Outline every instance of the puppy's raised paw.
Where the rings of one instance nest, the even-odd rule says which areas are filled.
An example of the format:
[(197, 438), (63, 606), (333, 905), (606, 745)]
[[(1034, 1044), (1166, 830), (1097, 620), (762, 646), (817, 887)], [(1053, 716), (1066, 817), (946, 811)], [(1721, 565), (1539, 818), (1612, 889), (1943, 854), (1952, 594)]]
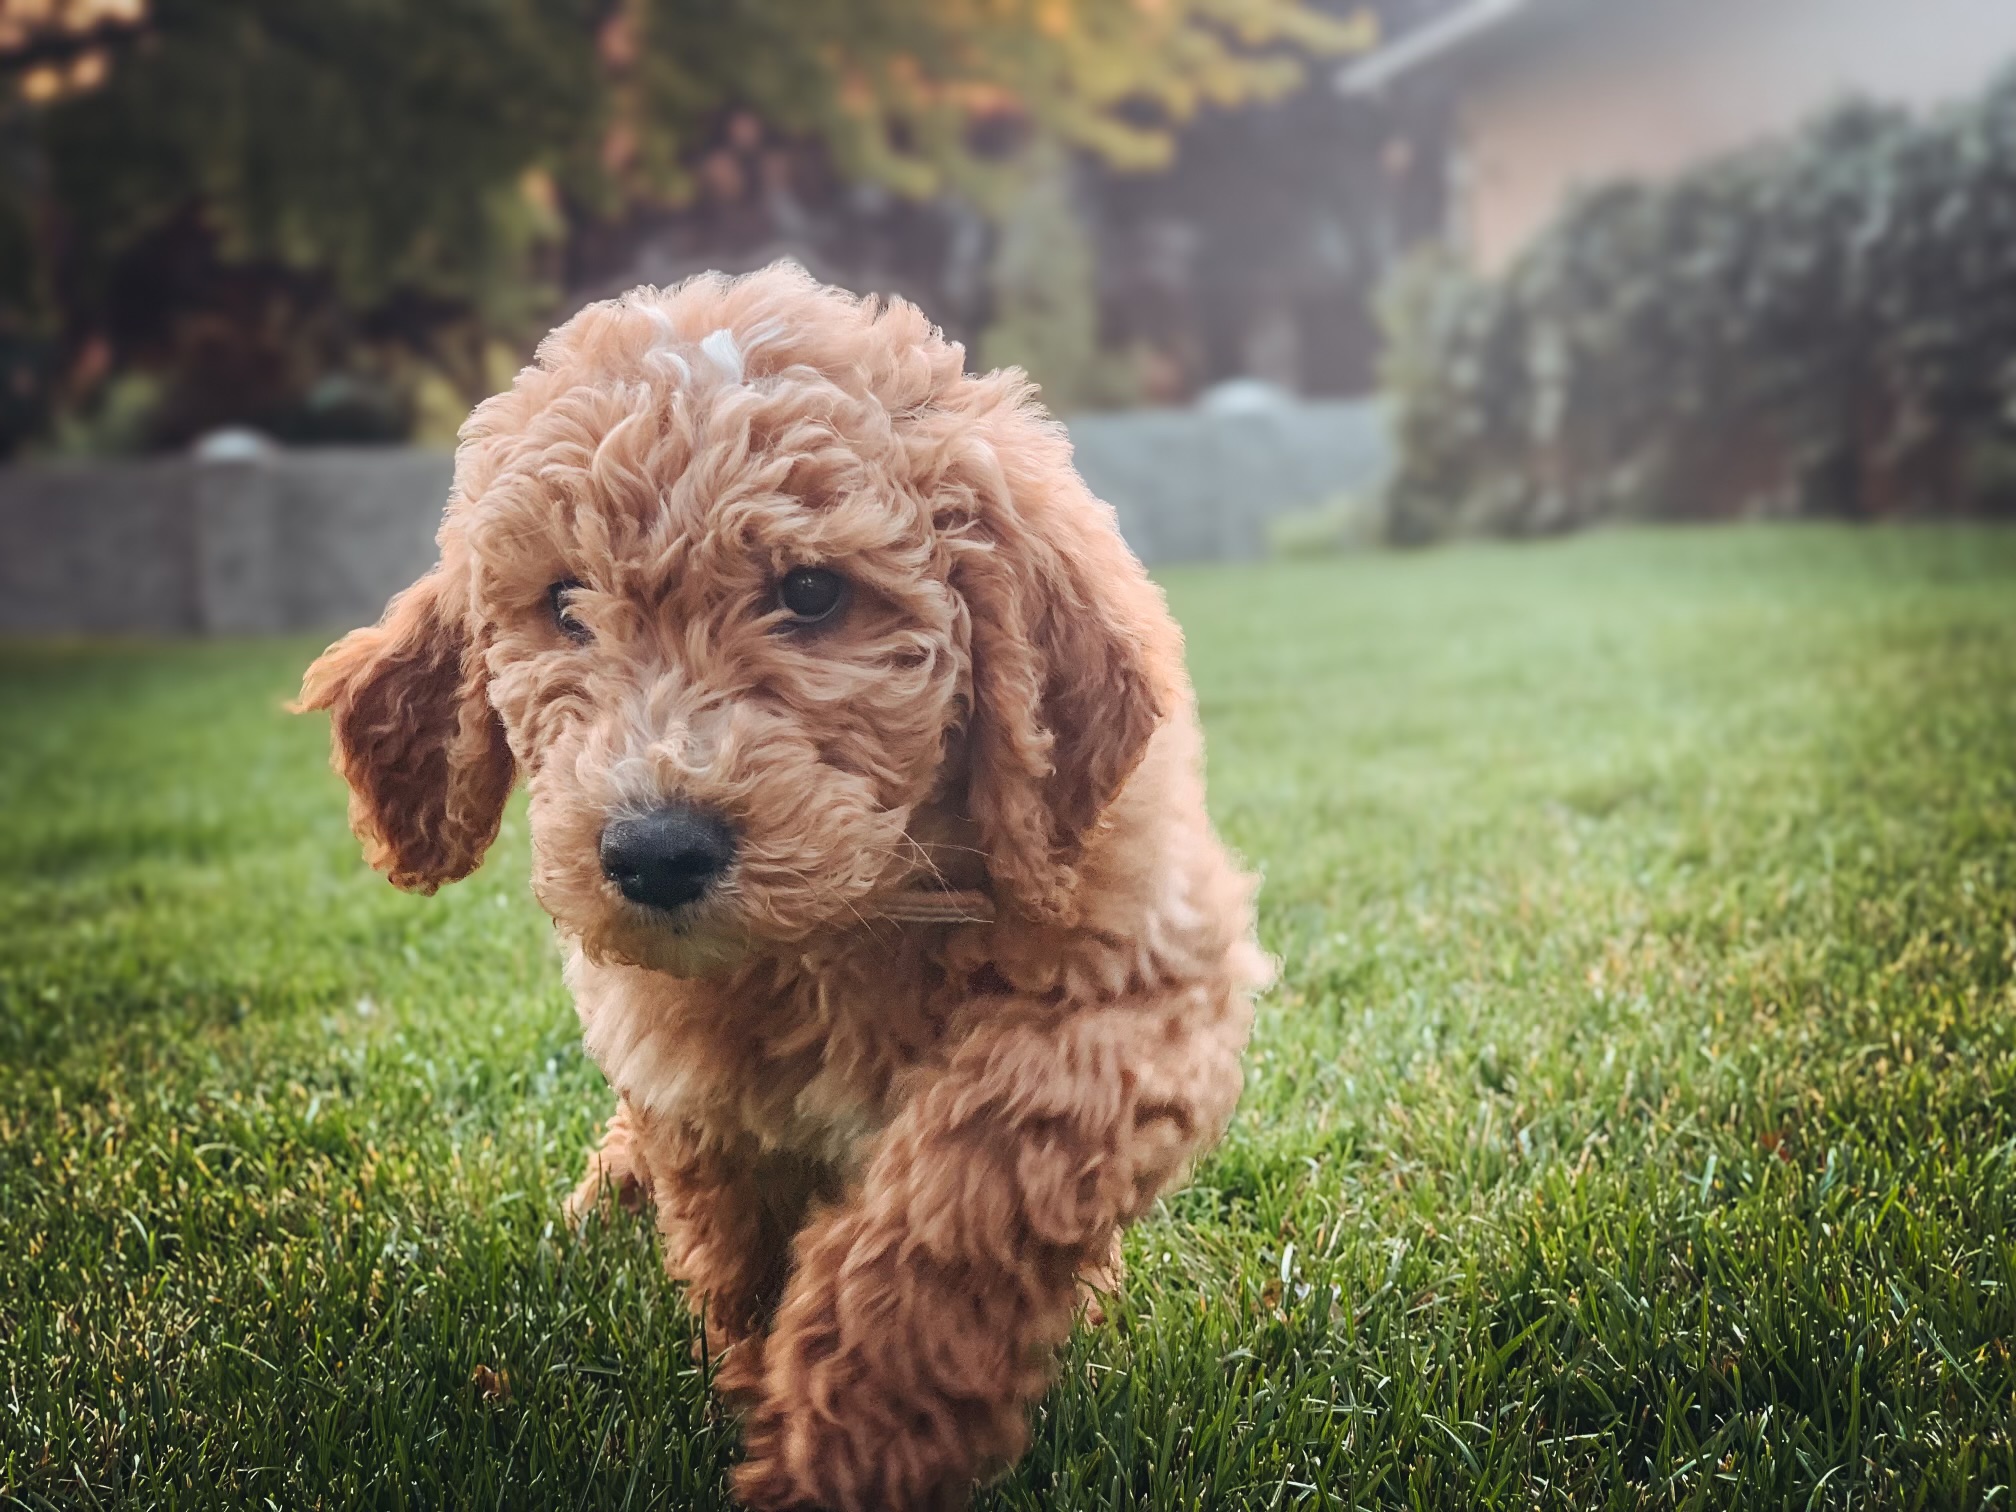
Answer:
[(637, 1171), (615, 1167), (599, 1153), (590, 1159), (587, 1170), (562, 1207), (569, 1227), (579, 1231), (593, 1214), (614, 1208), (633, 1215), (644, 1212), (653, 1203), (649, 1180)]
[(736, 1502), (754, 1512), (822, 1512), (823, 1506), (776, 1455), (762, 1455), (755, 1458), (747, 1459), (732, 1472), (731, 1483)]
[(753, 1408), (760, 1398), (764, 1371), (764, 1338), (760, 1335), (754, 1335), (724, 1344), (696, 1339), (693, 1346), (696, 1359), (711, 1370), (710, 1383), (716, 1394), (732, 1408), (747, 1410)]

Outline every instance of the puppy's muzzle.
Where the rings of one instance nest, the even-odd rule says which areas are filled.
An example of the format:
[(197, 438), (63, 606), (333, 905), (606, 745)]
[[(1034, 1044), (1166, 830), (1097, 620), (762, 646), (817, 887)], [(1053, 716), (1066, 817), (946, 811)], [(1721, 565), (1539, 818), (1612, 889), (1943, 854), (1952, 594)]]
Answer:
[(667, 911), (698, 900), (729, 867), (735, 852), (734, 835), (718, 816), (686, 804), (675, 804), (644, 814), (610, 821), (599, 839), (599, 858), (605, 875), (629, 901)]

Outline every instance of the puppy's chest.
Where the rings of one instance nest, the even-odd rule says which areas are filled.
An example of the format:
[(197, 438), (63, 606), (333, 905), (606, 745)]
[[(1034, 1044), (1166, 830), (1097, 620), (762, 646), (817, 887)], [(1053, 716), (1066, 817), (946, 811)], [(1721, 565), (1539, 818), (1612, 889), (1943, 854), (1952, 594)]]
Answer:
[(850, 1176), (866, 1163), (868, 1152), (892, 1116), (886, 1098), (856, 1084), (841, 1068), (824, 1064), (792, 1097), (784, 1116), (766, 1129), (755, 1130), (766, 1143), (826, 1164)]
[(642, 1110), (731, 1140), (750, 1135), (768, 1149), (785, 1151), (852, 1174), (895, 1113), (903, 1073), (929, 1052), (933, 1027), (901, 993), (863, 994), (825, 983), (823, 990), (803, 991), (747, 982), (736, 985), (691, 983), (640, 972), (587, 967), (569, 971), (588, 1051), (616, 1090)]

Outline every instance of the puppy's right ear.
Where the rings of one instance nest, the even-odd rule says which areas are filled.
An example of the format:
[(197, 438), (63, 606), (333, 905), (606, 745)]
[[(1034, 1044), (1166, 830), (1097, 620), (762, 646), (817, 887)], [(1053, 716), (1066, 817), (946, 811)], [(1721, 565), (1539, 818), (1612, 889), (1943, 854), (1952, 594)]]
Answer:
[(514, 764), (501, 723), (487, 698), (487, 675), (470, 633), (465, 594), (458, 577), (440, 566), (391, 601), (380, 624), (351, 632), (308, 668), (295, 710), (326, 709), (331, 712), (332, 764), (350, 786), (350, 822), (370, 863), (401, 889), (428, 893), (473, 871), (496, 835), (514, 778)]
[(995, 888), (1033, 919), (1066, 923), (1077, 919), (1078, 860), (1174, 706), (1180, 677), (1179, 641), (1159, 593), (1120, 536), (1111, 510), (1093, 497), (1075, 470), (1063, 431), (1035, 410), (1018, 373), (967, 381), (943, 487), (971, 513), (953, 529), (957, 554), (951, 577), (969, 613), (973, 685), (966, 738), (967, 811), (977, 827)]

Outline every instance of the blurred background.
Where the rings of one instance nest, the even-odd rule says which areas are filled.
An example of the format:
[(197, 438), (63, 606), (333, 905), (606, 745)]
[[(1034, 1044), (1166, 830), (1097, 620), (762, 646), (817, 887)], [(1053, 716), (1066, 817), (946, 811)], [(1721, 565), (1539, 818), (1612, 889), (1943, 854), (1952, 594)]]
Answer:
[(2016, 332), (2016, 0), (0, 0), (0, 1278), (0, 1507), (725, 1507), (736, 1437), (643, 1221), (562, 1233), (559, 1209), (612, 1102), (561, 981), (520, 794), (480, 872), (428, 899), (389, 888), (359, 858), (323, 720), (283, 712), (313, 656), (431, 564), (460, 422), (586, 301), (789, 257), (836, 285), (916, 301), (983, 366), (1025, 365), (1179, 619), (1208, 742), (1212, 822), (1260, 875), (1259, 938), (1278, 959), (1226, 1142), (1127, 1239), (1128, 1290), (1077, 1336), (1021, 1464), (976, 1511), (2009, 1507), (2016, 1473)]
[(675, 0), (0, 0), (0, 631), (43, 634), (314, 629), (367, 619), (429, 559), (456, 426), (574, 308), (633, 286), (793, 258), (829, 282), (916, 300), (983, 366), (1023, 364), (1072, 428), (1084, 470), (1150, 562), (1227, 559), (1489, 533), (1530, 535), (1607, 519), (2006, 514), (2016, 509), (2016, 103), (2016, 7), (2007, 0)]

